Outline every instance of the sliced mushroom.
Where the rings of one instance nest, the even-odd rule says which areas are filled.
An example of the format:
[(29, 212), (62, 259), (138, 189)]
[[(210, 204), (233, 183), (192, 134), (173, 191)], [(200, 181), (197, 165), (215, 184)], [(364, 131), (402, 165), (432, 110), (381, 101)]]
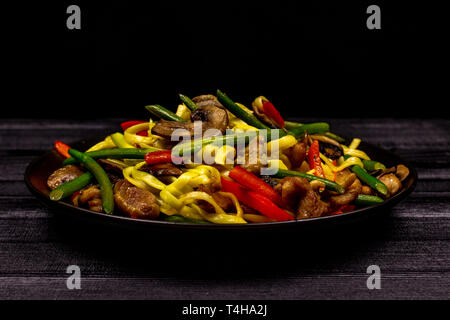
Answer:
[(70, 181), (74, 179), (83, 174), (83, 172), (77, 167), (73, 165), (68, 165), (58, 169), (55, 171), (48, 177), (47, 184), (50, 189), (54, 189), (65, 183)]
[(140, 171), (143, 171), (151, 174), (152, 175), (159, 177), (160, 176), (178, 176), (182, 174), (182, 171), (178, 167), (171, 163), (160, 163), (162, 164), (158, 164), (152, 165), (146, 164), (139, 168)]
[(80, 195), (78, 199), (78, 203), (82, 204), (86, 204), (88, 205), (90, 210), (98, 212), (102, 212), (102, 208), (101, 191), (98, 187), (97, 185), (92, 185), (80, 191)]
[(325, 136), (319, 135), (310, 135), (309, 137), (314, 140), (318, 140), (319, 144), (320, 152), (326, 156), (331, 159), (337, 159), (342, 156), (344, 155), (343, 150), (339, 143), (336, 141), (332, 139)]
[[(186, 122), (169, 121), (162, 119), (160, 119), (151, 130), (152, 134), (154, 134), (170, 140), (173, 134), (177, 130), (179, 130), (179, 136), (188, 136), (190, 137), (194, 135), (194, 124)], [(185, 130), (184, 134), (181, 130)]]

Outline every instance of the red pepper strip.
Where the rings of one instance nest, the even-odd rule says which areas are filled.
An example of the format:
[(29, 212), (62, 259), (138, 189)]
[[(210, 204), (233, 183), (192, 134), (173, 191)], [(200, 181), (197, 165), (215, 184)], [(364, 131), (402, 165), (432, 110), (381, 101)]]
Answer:
[(318, 140), (314, 140), (308, 151), (308, 162), (310, 169), (314, 169), (314, 175), (318, 176), (319, 177), (325, 178), (324, 172), (321, 163), (321, 161), (319, 153), (319, 142)]
[(124, 122), (120, 125), (123, 130), (124, 131), (130, 127), (131, 127), (138, 124), (146, 123), (146, 121), (128, 121)]
[[(145, 156), (145, 162), (148, 164), (154, 164), (167, 163), (172, 162), (171, 151), (172, 150), (159, 150), (161, 151), (156, 151), (147, 153)], [(178, 159), (176, 160), (182, 160), (180, 159), (176, 158)]]
[(344, 204), (346, 205), (343, 205), (335, 211), (332, 212), (327, 214), (328, 215), (335, 215), (344, 213), (352, 211), (355, 209), (355, 205), (348, 204)]
[(144, 136), (147, 137), (148, 135), (148, 131), (146, 130), (142, 130), (144, 131), (141, 131), (137, 133), (136, 134), (140, 136)]
[(266, 115), (273, 120), (282, 128), (284, 128), (285, 124), (284, 120), (279, 112), (273, 105), (270, 101), (264, 101), (262, 105), (264, 114)]
[(276, 204), (281, 205), (282, 201), (281, 197), (270, 185), (263, 181), (255, 175), (239, 166), (235, 166), (229, 173), (230, 177), (242, 185), (266, 197)]
[(222, 191), (227, 192), (234, 194), (239, 201), (248, 206), (256, 210), (265, 216), (277, 221), (286, 221), (295, 219), (291, 215), (279, 207), (275, 204), (269, 199), (262, 195), (256, 192), (250, 190), (246, 188), (235, 182), (226, 179), (222, 177), (221, 180), (222, 187)]
[(59, 153), (63, 156), (67, 158), (69, 158), (71, 157), (68, 152), (68, 151), (70, 148), (69, 146), (64, 143), (60, 141), (56, 141), (54, 144), (55, 148), (58, 152)]

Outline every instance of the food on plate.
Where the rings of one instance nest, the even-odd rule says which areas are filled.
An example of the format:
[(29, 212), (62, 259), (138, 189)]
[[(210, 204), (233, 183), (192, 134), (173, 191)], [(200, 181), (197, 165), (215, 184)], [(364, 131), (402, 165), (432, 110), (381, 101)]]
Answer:
[(218, 90), (216, 95), (206, 94), (191, 98), (180, 94), (181, 102), (175, 112), (156, 104), (145, 107), (153, 117), (147, 121), (133, 120), (122, 123), (120, 131), (113, 133), (86, 150), (77, 150), (60, 141), (55, 142), (55, 149), (65, 159), (60, 167), (48, 177), (47, 183), (52, 201), (67, 201), (75, 206), (106, 214), (122, 215), (137, 219), (155, 219), (181, 223), (201, 223), (234, 224), (275, 222), (314, 218), (351, 212), (357, 208), (382, 203), (402, 190), (404, 181), (409, 175), (409, 169), (402, 164), (387, 168), (360, 148), (361, 139), (355, 138), (349, 141), (331, 132), (329, 123), (321, 122), (304, 124), (285, 120), (272, 102), (261, 95), (253, 101), (250, 109)]

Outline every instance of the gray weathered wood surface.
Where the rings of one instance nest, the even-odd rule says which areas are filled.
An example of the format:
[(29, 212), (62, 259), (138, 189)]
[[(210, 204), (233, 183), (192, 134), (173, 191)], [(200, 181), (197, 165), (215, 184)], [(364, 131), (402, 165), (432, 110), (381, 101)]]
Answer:
[[(280, 241), (282, 234), (272, 235), (274, 246), (269, 238), (264, 241), (245, 238), (239, 242), (190, 237), (182, 234), (154, 234), (142, 239), (117, 233), (103, 236), (101, 228), (90, 232), (73, 222), (59, 219), (30, 194), (23, 181), (24, 170), (29, 161), (51, 147), (54, 140), (73, 141), (100, 133), (115, 130), (123, 119), (103, 119), (86, 121), (59, 120), (8, 119), (0, 122), (0, 299), (72, 299), (354, 299), (449, 299), (450, 288), (450, 121), (445, 119), (329, 119), (334, 132), (348, 136), (356, 135), (366, 141), (386, 148), (409, 160), (418, 170), (419, 182), (412, 195), (393, 209), (388, 215), (368, 225), (353, 227), (345, 231), (286, 238), (286, 242)], [(66, 267), (73, 264), (80, 266), (82, 274), (82, 290), (68, 290), (66, 286)], [(380, 266), (382, 274), (382, 290), (368, 290), (366, 268), (374, 264)]]

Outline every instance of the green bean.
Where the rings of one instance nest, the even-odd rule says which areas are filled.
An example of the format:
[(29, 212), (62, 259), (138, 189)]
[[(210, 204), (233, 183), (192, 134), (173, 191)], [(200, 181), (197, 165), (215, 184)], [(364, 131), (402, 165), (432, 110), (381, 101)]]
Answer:
[[(145, 155), (150, 152), (157, 151), (160, 149), (152, 148), (145, 148), (147, 149), (139, 148), (113, 148), (111, 149), (105, 149), (94, 151), (86, 152), (87, 155), (95, 159), (105, 158), (118, 159), (144, 159)], [(63, 165), (73, 164), (79, 162), (75, 158), (71, 157), (64, 160)]]
[(386, 169), (385, 165), (379, 162), (378, 161), (361, 159), (362, 162), (364, 166), (364, 170), (365, 169), (369, 171), (382, 170)]
[(285, 129), (289, 130), (302, 126), (303, 124), (301, 123), (289, 121), (285, 121)]
[(116, 132), (110, 136), (115, 145), (119, 148), (134, 148), (134, 146), (133, 146), (127, 142), (126, 141), (123, 134), (118, 132)]
[(306, 178), (308, 181), (317, 180), (325, 184), (325, 187), (330, 190), (333, 191), (343, 194), (345, 192), (345, 188), (338, 184), (330, 180), (312, 175), (305, 173), (294, 171), (279, 169), (277, 173), (273, 176), (276, 178), (282, 178), (292, 176), (296, 176), (304, 178)]
[(82, 189), (87, 185), (93, 180), (93, 175), (89, 172), (87, 172), (68, 182), (63, 184), (56, 188), (51, 191), (49, 195), (49, 198), (54, 201), (58, 201), (67, 197), (71, 195), (75, 192)]
[(187, 121), (177, 115), (171, 111), (159, 105), (148, 105), (144, 107), (151, 113), (156, 116), (165, 120), (172, 121), (185, 122)]
[(297, 139), (302, 137), (305, 133), (306, 132), (309, 134), (314, 134), (328, 132), (329, 130), (329, 123), (319, 122), (317, 123), (313, 123), (305, 124), (301, 126), (295, 128), (288, 131), (288, 134), (290, 134), (297, 138)]
[[(244, 143), (248, 143), (250, 139), (258, 135), (258, 134), (262, 134), (261, 131), (249, 131), (245, 132), (221, 136), (217, 136), (203, 139), (198, 139), (176, 145), (172, 150), (172, 153), (177, 156), (182, 156), (186, 151), (189, 155), (198, 151), (203, 147), (209, 144), (228, 145), (237, 145), (237, 143), (241, 141), (239, 138), (244, 139)], [(266, 131), (266, 135), (267, 141), (269, 141), (276, 137), (276, 133), (278, 133), (278, 138), (282, 137), (286, 134), (283, 130), (279, 129), (271, 129)]]
[(384, 202), (385, 201), (381, 198), (377, 196), (359, 194), (355, 200), (353, 202), (354, 204), (363, 206), (367, 206), (374, 205)]
[(210, 222), (203, 220), (186, 218), (182, 216), (177, 215), (174, 215), (165, 217), (164, 218), (165, 221), (181, 223), (187, 223), (204, 224), (210, 224)]
[(347, 140), (333, 133), (329, 132), (326, 132), (322, 134), (325, 136), (327, 136), (327, 137), (332, 139), (340, 143), (343, 143)]
[(76, 159), (82, 163), (91, 173), (96, 179), (100, 186), (102, 202), (103, 211), (108, 214), (112, 214), (114, 209), (114, 202), (113, 191), (111, 183), (108, 176), (101, 166), (91, 157), (86, 154), (81, 152), (74, 149), (69, 149), (69, 154)]
[(196, 103), (192, 101), (189, 97), (185, 96), (186, 95), (179, 94), (179, 96), (182, 102), (192, 111), (197, 110), (195, 109), (199, 108), (196, 104)]
[(220, 102), (234, 115), (245, 122), (249, 125), (255, 127), (259, 129), (271, 129), (263, 123), (257, 118), (252, 114), (241, 108), (231, 99), (219, 90), (217, 90), (217, 97)]
[(352, 171), (356, 174), (358, 178), (364, 182), (372, 188), (378, 192), (383, 195), (387, 195), (388, 194), (388, 190), (385, 184), (368, 173), (365, 169), (358, 165), (354, 165), (350, 167)]

